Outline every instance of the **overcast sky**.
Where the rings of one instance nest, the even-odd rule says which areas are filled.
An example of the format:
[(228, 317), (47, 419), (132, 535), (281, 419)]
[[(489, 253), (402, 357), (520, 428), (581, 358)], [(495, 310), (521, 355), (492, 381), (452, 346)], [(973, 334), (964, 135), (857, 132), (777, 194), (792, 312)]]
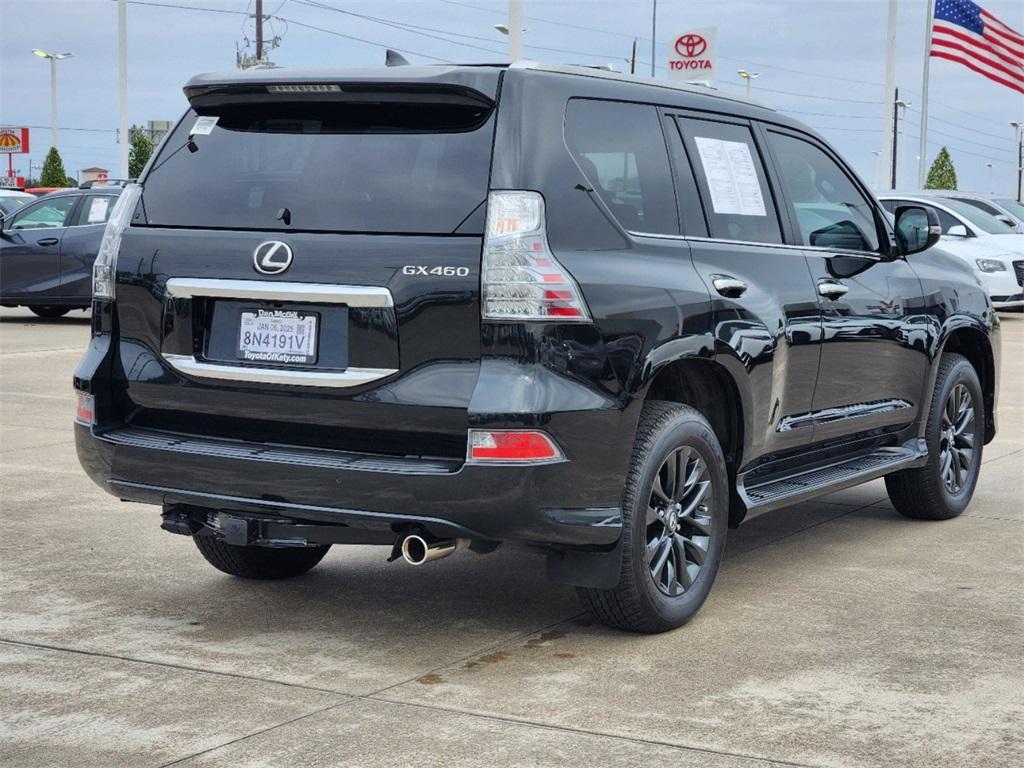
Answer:
[[(735, 70), (744, 68), (761, 74), (754, 84), (755, 97), (812, 125), (832, 141), (870, 184), (879, 176), (874, 153), (881, 146), (886, 0), (759, 0), (660, 0), (658, 7), (656, 60), (661, 78), (670, 40), (691, 28), (718, 25), (721, 89), (740, 93), (744, 88)], [(40, 163), (49, 143), (49, 67), (31, 52), (33, 48), (76, 54), (58, 65), (59, 148), (71, 175), (91, 165), (117, 170), (117, 4), (112, 0), (0, 0), (0, 125), (32, 126), (32, 162)], [(506, 18), (505, 0), (264, 0), (264, 12), (280, 18), (272, 23), (281, 45), (270, 57), (281, 66), (359, 66), (383, 64), (384, 46), (403, 50), (413, 64), (445, 60), (472, 62), (503, 60), (506, 42), (492, 27)], [(186, 106), (180, 86), (196, 72), (234, 69), (236, 45), (253, 36), (249, 0), (141, 0), (129, 3), (129, 122), (178, 118)], [(990, 191), (988, 163), (992, 163), (991, 191), (1015, 193), (1015, 151), (1010, 121), (1024, 119), (1024, 96), (953, 63), (935, 59), (932, 63), (929, 160), (942, 145), (950, 147), (962, 189)], [(549, 61), (626, 66), (634, 35), (639, 41), (640, 70), (650, 73), (651, 0), (525, 0), (527, 57)], [(902, 186), (914, 185), (926, 8), (925, 0), (900, 0), (897, 82), (902, 96), (912, 103), (906, 127)], [(1024, 4), (1018, 0), (983, 0), (982, 5), (1005, 23), (1024, 32)], [(29, 170), (25, 154), (14, 157), (24, 176)]]

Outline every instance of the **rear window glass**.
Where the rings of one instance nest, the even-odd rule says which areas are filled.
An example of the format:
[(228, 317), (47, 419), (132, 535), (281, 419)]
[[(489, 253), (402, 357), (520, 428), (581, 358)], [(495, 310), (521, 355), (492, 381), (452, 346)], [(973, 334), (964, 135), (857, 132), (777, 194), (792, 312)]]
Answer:
[[(191, 110), (168, 139), (145, 181), (144, 204), (149, 225), (223, 228), (377, 232), (450, 233), (486, 199), (493, 131), (492, 111), (484, 107), (444, 104), (311, 102), (275, 104), (263, 102), (222, 108), (211, 130), (208, 123), (193, 136), (193, 148), (187, 142), (197, 118)], [(278, 218), (285, 208), (289, 224)]]
[(574, 99), (569, 102), (565, 124), (565, 138), (572, 155), (588, 180), (622, 226), (628, 231), (667, 234), (678, 234), (679, 228), (674, 191), (665, 140), (660, 126), (657, 110), (652, 106), (591, 100)]

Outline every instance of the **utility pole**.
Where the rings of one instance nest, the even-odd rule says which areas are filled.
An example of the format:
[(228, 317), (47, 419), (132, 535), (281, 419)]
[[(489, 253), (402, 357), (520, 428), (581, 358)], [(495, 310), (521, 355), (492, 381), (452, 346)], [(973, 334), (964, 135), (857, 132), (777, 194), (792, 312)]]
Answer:
[[(898, 15), (897, 0), (888, 0), (888, 17), (886, 41), (886, 58), (884, 94), (885, 114), (883, 120), (883, 131), (882, 154), (880, 164), (883, 169), (888, 169), (892, 166), (894, 155), (892, 149), (895, 106), (895, 100), (899, 97), (894, 95), (895, 89), (895, 77)], [(883, 178), (879, 178), (880, 189), (885, 187), (886, 183)]]
[(262, 0), (255, 0), (255, 15), (256, 37), (256, 58), (258, 63), (262, 61), (263, 57), (263, 4)]
[(657, 0), (653, 0), (652, 15), (651, 65), (651, 77), (655, 78), (656, 47), (657, 11)]
[(632, 50), (630, 62), (630, 75), (635, 74), (636, 70), (637, 39), (635, 37), (632, 44)]
[(899, 91), (897, 87), (894, 92), (892, 135), (892, 157), (890, 179), (890, 189), (896, 190), (898, 183), (898, 170), (899, 166), (901, 143), (900, 129), (901, 110), (912, 105), (910, 103), (899, 99)]
[(508, 15), (509, 19), (508, 24), (508, 35), (509, 57), (511, 62), (520, 61), (523, 57), (523, 11), (522, 0), (509, 0), (508, 5)]
[(124, 179), (129, 178), (129, 146), (128, 105), (127, 62), (127, 5), (126, 0), (118, 0), (118, 64), (119, 86), (119, 178)]

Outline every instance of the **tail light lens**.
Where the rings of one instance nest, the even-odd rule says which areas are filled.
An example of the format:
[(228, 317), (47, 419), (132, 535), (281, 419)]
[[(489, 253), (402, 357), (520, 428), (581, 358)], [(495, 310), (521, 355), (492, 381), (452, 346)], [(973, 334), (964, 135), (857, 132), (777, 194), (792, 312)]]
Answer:
[(487, 206), (487, 224), (483, 254), (482, 299), (484, 319), (566, 322), (591, 320), (578, 285), (551, 253), (546, 236), (544, 201), (539, 193), (528, 191), (496, 191), (489, 194)]
[(93, 298), (110, 300), (114, 299), (114, 279), (117, 257), (122, 234), (129, 224), (143, 189), (137, 184), (128, 184), (118, 198), (107, 222), (92, 272)]
[(564, 454), (549, 436), (540, 431), (510, 430), (475, 430), (469, 430), (469, 443), (468, 460), (473, 463), (544, 463), (564, 460)]

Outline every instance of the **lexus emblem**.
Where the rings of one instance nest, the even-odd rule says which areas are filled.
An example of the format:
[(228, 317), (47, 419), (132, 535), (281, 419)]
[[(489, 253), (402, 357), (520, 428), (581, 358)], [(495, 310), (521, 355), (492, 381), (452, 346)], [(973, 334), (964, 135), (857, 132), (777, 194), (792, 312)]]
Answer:
[(707, 50), (707, 41), (702, 35), (692, 34), (686, 34), (678, 38), (675, 43), (675, 50), (681, 57), (692, 58), (701, 55)]
[(253, 265), (257, 272), (270, 275), (284, 273), (290, 266), (293, 259), (293, 253), (291, 249), (286, 243), (279, 241), (266, 241), (257, 246), (253, 253)]

